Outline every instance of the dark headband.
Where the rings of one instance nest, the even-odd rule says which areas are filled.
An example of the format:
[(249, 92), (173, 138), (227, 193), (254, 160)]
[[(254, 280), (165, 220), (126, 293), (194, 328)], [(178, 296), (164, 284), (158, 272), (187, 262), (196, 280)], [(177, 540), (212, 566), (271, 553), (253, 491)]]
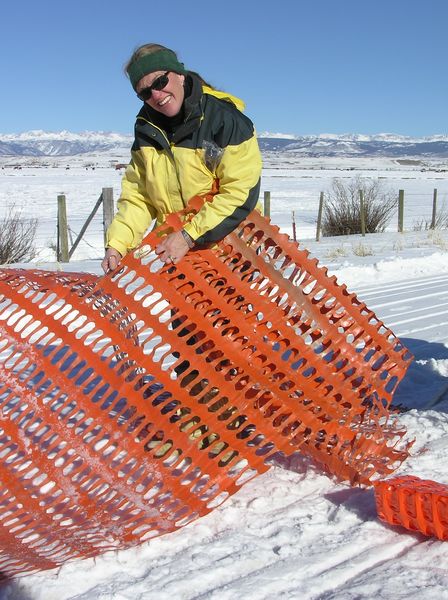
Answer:
[(127, 70), (133, 88), (136, 89), (136, 85), (141, 78), (150, 73), (156, 71), (171, 71), (182, 74), (187, 74), (187, 70), (184, 68), (184, 64), (178, 61), (176, 55), (172, 50), (164, 49), (153, 53), (143, 55), (129, 66)]

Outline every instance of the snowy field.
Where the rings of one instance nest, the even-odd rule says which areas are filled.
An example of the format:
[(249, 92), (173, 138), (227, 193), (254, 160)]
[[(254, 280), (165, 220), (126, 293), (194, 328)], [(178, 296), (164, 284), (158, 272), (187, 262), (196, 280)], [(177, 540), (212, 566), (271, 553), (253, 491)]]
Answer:
[[(295, 155), (268, 153), (265, 157), (260, 199), (262, 203), (265, 191), (271, 192), (271, 220), (287, 233), (292, 234), (292, 212), (295, 219), (298, 239), (307, 240), (315, 237), (320, 192), (329, 192), (334, 177), (347, 181), (357, 176), (372, 180), (377, 178), (387, 190), (397, 195), (400, 188), (405, 191), (405, 228), (411, 232), (419, 222), (431, 222), (433, 193), (437, 188), (438, 208), (448, 213), (448, 173), (440, 162), (424, 163), (420, 161), (407, 161), (418, 163), (404, 166), (391, 159), (354, 158), (324, 159), (301, 158)], [(37, 158), (31, 157), (0, 157), (0, 219), (12, 207), (15, 212), (38, 219), (36, 262), (41, 263), (55, 260), (57, 197), (60, 193), (66, 195), (70, 243), (75, 240), (105, 186), (113, 189), (115, 200), (119, 195), (123, 170), (117, 170), (114, 165), (127, 163), (129, 157), (127, 149), (111, 154), (91, 154), (72, 157)], [(103, 234), (101, 207), (73, 256), (73, 260), (99, 259), (103, 253)], [(393, 215), (388, 230), (397, 232), (397, 216)]]
[[(311, 462), (296, 454), (286, 461), (277, 461), (269, 472), (254, 479), (212, 513), (178, 531), (155, 539), (137, 548), (68, 564), (59, 569), (0, 584), (0, 599), (11, 600), (288, 600), (448, 599), (448, 544), (381, 523), (376, 515), (373, 491), (340, 484), (321, 473)], [(448, 203), (448, 173), (401, 166), (389, 161), (355, 163), (330, 161), (320, 164), (269, 156), (265, 163), (262, 191), (270, 190), (272, 221), (291, 234), (291, 213), (294, 209), (298, 238), (379, 316), (397, 334), (416, 357), (395, 395), (394, 403), (408, 408), (397, 417), (416, 441), (409, 457), (396, 474), (410, 474), (448, 484), (447, 465), (448, 447), (448, 231), (413, 231), (415, 221), (430, 220), (433, 191), (437, 187), (439, 204)], [(79, 157), (66, 168), (67, 159), (51, 159), (49, 167), (34, 165), (18, 170), (6, 164), (0, 171), (0, 212), (12, 204), (39, 218), (38, 240), (40, 247), (38, 265), (47, 268), (59, 268), (48, 245), (54, 240), (56, 195), (64, 192), (69, 202), (69, 223), (77, 232), (104, 187), (113, 187), (118, 198), (120, 175), (103, 157)], [(379, 177), (392, 188), (406, 190), (405, 233), (397, 234), (394, 220), (385, 234), (314, 240), (319, 193), (328, 189), (334, 177), (350, 178), (354, 176)], [(66, 270), (99, 271), (102, 234), (100, 218)], [(86, 168), (83, 162), (98, 161), (96, 169)]]

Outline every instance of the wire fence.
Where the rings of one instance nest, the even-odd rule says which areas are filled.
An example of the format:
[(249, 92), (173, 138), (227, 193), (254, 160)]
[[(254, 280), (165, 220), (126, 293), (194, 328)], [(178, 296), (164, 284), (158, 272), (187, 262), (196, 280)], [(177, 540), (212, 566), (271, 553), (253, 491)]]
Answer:
[[(65, 193), (67, 200), (67, 217), (69, 241), (70, 245), (76, 240), (103, 187), (113, 187), (114, 199), (119, 198), (122, 173), (111, 167), (88, 170), (82, 167), (69, 169), (48, 167), (44, 168), (0, 169), (0, 221), (12, 209), (25, 218), (36, 218), (38, 222), (35, 240), (38, 261), (56, 261), (57, 237), (57, 196)], [(299, 239), (315, 238), (320, 196), (321, 192), (327, 194), (333, 180), (340, 173), (329, 170), (289, 169), (265, 169), (262, 178), (261, 203), (266, 192), (270, 191), (270, 216), (273, 223), (288, 233), (292, 232), (293, 213)], [(408, 173), (404, 171), (385, 176), (360, 173), (361, 178), (383, 180), (397, 195), (399, 189), (404, 189), (404, 231), (428, 228), (432, 218), (434, 189), (437, 189), (437, 215), (448, 215), (448, 174)], [(103, 218), (100, 210), (94, 217), (73, 255), (72, 260), (96, 260), (102, 258), (104, 251)], [(398, 211), (391, 218), (387, 230), (398, 231)], [(347, 180), (356, 175), (348, 171), (343, 173), (343, 178)]]
[[(321, 202), (325, 203), (329, 196), (329, 190), (313, 190), (313, 198), (307, 198), (301, 193), (300, 188), (293, 189), (290, 184), (286, 193), (284, 189), (278, 191), (265, 189), (263, 193), (262, 204), (264, 204), (264, 213), (270, 216), (271, 220), (285, 230), (292, 233), (297, 231), (298, 240), (313, 237), (319, 224), (319, 215), (322, 216)], [(402, 189), (403, 197), (403, 212), (401, 216), (399, 208), (399, 188), (391, 193), (391, 197), (396, 197), (397, 201), (396, 209), (391, 212), (386, 231), (418, 231), (431, 229), (434, 221), (435, 229), (448, 229), (448, 179), (442, 189), (427, 187), (427, 190), (418, 192)]]
[[(56, 261), (58, 233), (58, 195), (64, 194), (66, 198), (68, 234), (70, 246), (75, 241), (104, 187), (112, 187), (115, 200), (119, 197), (122, 173), (114, 168), (85, 169), (81, 167), (68, 169), (48, 167), (44, 168), (0, 169), (0, 222), (12, 211), (22, 218), (37, 219), (37, 226), (35, 238), (36, 262), (49, 262)], [(97, 260), (104, 255), (103, 215), (100, 210), (92, 219), (86, 232), (72, 256), (72, 260)]]

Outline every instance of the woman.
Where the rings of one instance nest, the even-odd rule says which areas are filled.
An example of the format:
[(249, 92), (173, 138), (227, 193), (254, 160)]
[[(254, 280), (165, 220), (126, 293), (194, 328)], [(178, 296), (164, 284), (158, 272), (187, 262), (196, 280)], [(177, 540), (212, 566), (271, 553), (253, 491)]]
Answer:
[(155, 250), (163, 262), (178, 263), (191, 248), (209, 245), (220, 240), (233, 230), (258, 203), (261, 169), (261, 158), (252, 122), (240, 111), (245, 107), (241, 100), (212, 88), (196, 73), (186, 70), (173, 51), (158, 44), (148, 44), (136, 49), (126, 67), (126, 72), (137, 95), (144, 103), (136, 119), (134, 143), (131, 152), (131, 160), (122, 182), (122, 192), (117, 204), (118, 211), (108, 231), (105, 257), (101, 265), (105, 272), (115, 270), (126, 253), (139, 245), (153, 218), (161, 225), (168, 214), (183, 209), (193, 196), (205, 194), (218, 187), (212, 202), (206, 202), (199, 212), (180, 231), (167, 235)]

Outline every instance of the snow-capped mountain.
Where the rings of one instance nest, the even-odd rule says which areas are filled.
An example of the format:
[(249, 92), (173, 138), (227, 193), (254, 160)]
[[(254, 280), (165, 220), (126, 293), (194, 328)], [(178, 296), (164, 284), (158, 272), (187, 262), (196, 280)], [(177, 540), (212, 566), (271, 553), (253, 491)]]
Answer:
[[(317, 135), (297, 136), (290, 134), (262, 132), (258, 137), (261, 150), (267, 152), (286, 152), (309, 157), (339, 156), (344, 157), (365, 157), (372, 156), (393, 157), (448, 158), (448, 135), (437, 135), (419, 138), (383, 133), (375, 135), (353, 134), (333, 134), (325, 133)], [(18, 134), (0, 134), (0, 155), (9, 156), (70, 156), (92, 152), (107, 152), (111, 150), (122, 149), (129, 151), (132, 144), (132, 135), (109, 132), (89, 132), (75, 133), (67, 131), (55, 132), (46, 132), (39, 129)]]
[(262, 133), (259, 137), (260, 148), (264, 151), (275, 151), (288, 152), (303, 156), (314, 157), (326, 156), (359, 157), (377, 156), (397, 158), (402, 157), (437, 158), (448, 158), (448, 135), (438, 135), (419, 138), (383, 133), (375, 135), (351, 134), (323, 134), (312, 136), (293, 136), (278, 134), (268, 134)]
[(92, 152), (109, 151), (113, 149), (122, 148), (129, 150), (132, 144), (132, 136), (128, 135), (110, 132), (89, 132), (75, 133), (67, 131), (53, 132), (45, 132), (38, 129), (18, 134), (0, 134), (0, 155), (29, 156), (70, 156)]

